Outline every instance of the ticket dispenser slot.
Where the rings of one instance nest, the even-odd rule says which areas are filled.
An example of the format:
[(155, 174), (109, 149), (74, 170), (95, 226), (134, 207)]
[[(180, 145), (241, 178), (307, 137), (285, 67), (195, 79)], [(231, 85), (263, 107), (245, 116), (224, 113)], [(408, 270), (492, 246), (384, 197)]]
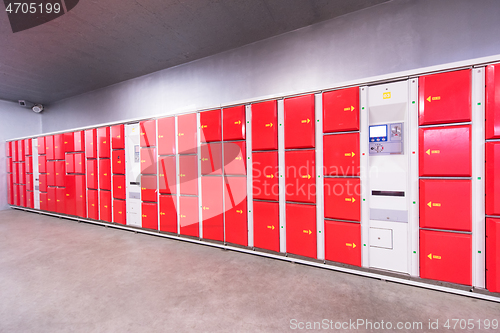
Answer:
[(126, 221), (127, 225), (138, 227), (142, 227), (142, 216), (141, 193), (140, 176), (141, 178), (140, 157), (140, 129), (139, 122), (135, 124), (129, 124), (125, 125), (125, 153), (126, 175)]
[(368, 117), (369, 175), (368, 202), (370, 210), (369, 219), (369, 267), (404, 273), (409, 273), (409, 243), (408, 230), (409, 188), (409, 170), (408, 141), (409, 87), (408, 81), (392, 83), (368, 87)]

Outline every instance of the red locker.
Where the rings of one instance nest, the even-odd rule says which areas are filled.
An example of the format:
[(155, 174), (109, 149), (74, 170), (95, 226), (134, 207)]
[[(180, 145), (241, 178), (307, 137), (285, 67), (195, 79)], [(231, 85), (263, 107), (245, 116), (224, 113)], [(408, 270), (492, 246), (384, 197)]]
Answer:
[(421, 128), (419, 130), (419, 170), (420, 176), (430, 176), (471, 177), (471, 125), (462, 125), (460, 126)]
[(265, 102), (252, 104), (252, 150), (278, 150), (278, 131), (277, 104), (277, 100)]
[(39, 155), (43, 155), (46, 154), (46, 138), (44, 137), (38, 137), (37, 139), (38, 153)]
[(67, 175), (65, 178), (65, 182), (64, 197), (65, 201), (64, 202), (65, 214), (73, 216), (77, 215), (76, 214), (76, 204), (77, 200), (76, 195), (76, 180), (75, 175)]
[(245, 133), (246, 126), (245, 105), (238, 106), (224, 109), (223, 110), (223, 141), (238, 140), (245, 140), (246, 136)]
[(87, 216), (87, 202), (86, 197), (87, 199), (86, 186), (86, 180), (85, 175), (75, 175), (75, 184), (76, 212), (76, 216), (83, 217), (81, 218), (86, 218)]
[(313, 258), (317, 258), (316, 229), (316, 205), (290, 204), (286, 204), (286, 235), (287, 253), (290, 253)]
[(486, 106), (485, 104), (486, 122), (485, 129), (486, 135), (486, 139), (500, 138), (500, 64), (494, 64), (486, 67)]
[(40, 192), (40, 210), (44, 211), (48, 211), (48, 193), (46, 193)]
[(76, 153), (78, 154), (74, 154), (74, 165), (75, 173), (80, 174), (84, 174), (85, 172), (85, 154), (83, 153)]
[(63, 147), (64, 152), (74, 152), (75, 150), (74, 138), (74, 134), (73, 132), (63, 133)]
[(46, 173), (47, 171), (47, 164), (46, 157), (45, 155), (41, 155), (39, 156), (38, 157), (38, 169), (39, 173)]
[(73, 154), (66, 154), (65, 158), (66, 170), (67, 173), (75, 173), (75, 155)]
[(361, 225), (357, 223), (342, 222), (325, 220), (325, 259), (328, 260), (342, 263), (361, 267)]
[(485, 199), (486, 207), (486, 215), (500, 215), (500, 142), (486, 142), (486, 168), (485, 172), (486, 190), (486, 195)]
[(163, 194), (175, 194), (176, 192), (177, 177), (176, 168), (176, 156), (167, 156), (165, 157), (160, 157), (159, 166), (159, 192)]
[(107, 222), (112, 222), (112, 206), (111, 191), (102, 190), (100, 191), (99, 192), (99, 206), (100, 220)]
[(113, 174), (125, 174), (125, 150), (116, 150), (112, 151), (112, 160)]
[(472, 281), (472, 238), (470, 234), (464, 234), (424, 230), (420, 230), (420, 278), (429, 279), (467, 285), (471, 285)]
[(111, 190), (111, 160), (109, 159), (99, 159), (99, 188), (102, 190)]
[(279, 234), (280, 230), (279, 217), (279, 203), (271, 202), (254, 201), (253, 204), (254, 230), (254, 247), (260, 248), (278, 252), (280, 251), (280, 239)]
[(43, 192), (47, 192), (47, 175), (45, 174), (39, 174), (39, 191)]
[(198, 195), (198, 159), (196, 155), (180, 155), (179, 158), (179, 163), (180, 189), (180, 193), (184, 195)]
[(315, 147), (315, 108), (314, 95), (307, 95), (285, 99), (284, 103), (285, 149), (306, 148), (311, 148)]
[(126, 201), (124, 200), (115, 200), (117, 199), (113, 200), (113, 222), (119, 224), (126, 225)]
[(19, 163), (17, 163), (18, 169), (18, 182), (21, 184), (26, 184), (26, 176), (25, 163), (23, 162)]
[(465, 231), (472, 231), (472, 186), (470, 180), (448, 180), (420, 179), (420, 197), (419, 201), (420, 215), (420, 228), (439, 229)]
[(323, 93), (322, 100), (323, 98), (323, 132), (325, 133), (349, 131), (359, 131), (359, 87), (352, 87), (350, 88), (342, 89)]
[(61, 161), (56, 161), (54, 162), (55, 168), (55, 185), (57, 186), (64, 187), (65, 185), (65, 161), (63, 160)]
[(178, 116), (178, 154), (193, 154), (197, 153), (197, 117), (196, 113), (186, 114), (187, 115)]
[(25, 164), (26, 172), (29, 173), (33, 173), (33, 157), (31, 156), (26, 156), (25, 160)]
[(290, 201), (310, 203), (315, 203), (316, 199), (315, 158), (315, 152), (312, 150), (305, 150), (301, 151), (285, 151), (285, 164), (286, 192), (285, 190), (286, 201)]
[(153, 202), (157, 202), (157, 177), (155, 176), (146, 176), (142, 175), (141, 178), (141, 200), (144, 201)]
[(87, 174), (86, 172), (87, 178), (87, 187), (90, 189), (98, 189), (98, 177), (97, 160), (87, 160)]
[(360, 146), (359, 133), (351, 133), (347, 134), (324, 135), (323, 139), (324, 145), (324, 174), (334, 176), (359, 176), (360, 172)]
[(141, 121), (140, 124), (140, 146), (143, 147), (147, 147), (156, 146), (156, 121), (154, 120), (149, 120), (147, 121)]
[(23, 207), (26, 207), (26, 201), (27, 197), (26, 192), (26, 186), (24, 185), (19, 185), (19, 191), (20, 201), (19, 205)]
[(30, 191), (33, 191), (33, 174), (27, 174), (26, 177), (26, 189)]
[(19, 185), (13, 185), (13, 205), (18, 206), (20, 206), (20, 198), (19, 189)]
[(53, 136), (54, 140), (54, 159), (57, 160), (64, 160), (65, 158), (65, 154), (64, 135), (62, 134), (57, 134)]
[(199, 237), (199, 222), (198, 209), (199, 209), (197, 197), (186, 197), (182, 196), (179, 198), (180, 208), (180, 234), (192, 236)]
[(56, 189), (56, 212), (60, 214), (66, 214), (66, 202), (65, 195), (66, 189), (64, 188), (59, 187), (57, 188)]
[(19, 163), (13, 163), (13, 171), (12, 169), (13, 183), (18, 185), (19, 181), (18, 167), (17, 164)]
[(487, 218), (486, 221), (486, 288), (491, 292), (500, 292), (500, 219)]
[(177, 233), (177, 210), (176, 206), (177, 204), (177, 200), (176, 196), (168, 195), (160, 195), (159, 199), (160, 219), (160, 231), (166, 232)]
[(246, 142), (224, 142), (223, 152), (224, 158), (224, 175), (246, 175)]
[(112, 150), (113, 149), (123, 149), (125, 148), (125, 144), (124, 125), (120, 124), (118, 125), (111, 126)]
[(12, 172), (13, 168), (13, 165), (12, 158), (6, 158), (7, 170), (8, 173), (12, 173), (13, 171)]
[(27, 198), (26, 207), (29, 208), (33, 209), (34, 207), (34, 195), (33, 191), (27, 191), (26, 194), (27, 195), (26, 198)]
[[(110, 146), (111, 148), (110, 141), (110, 128), (108, 127), (102, 127), (97, 129), (97, 137), (99, 148), (98, 147), (98, 152), (99, 158), (110, 158)], [(89, 158), (88, 155), (87, 158)]]
[(50, 135), (52, 136), (46, 136), (45, 138), (46, 150), (47, 160), (53, 160), (55, 159), (54, 142), (54, 136)]
[(98, 194), (98, 190), (90, 189), (88, 191), (87, 189), (88, 218), (91, 219), (95, 220), (99, 220), (99, 205)]
[(18, 162), (22, 162), (25, 161), (25, 153), (24, 148), (25, 148), (24, 144), (24, 140), (19, 140), (18, 142), (17, 140), (17, 145), (18, 155), (17, 153)]
[(165, 118), (157, 119), (158, 123), (158, 155), (174, 155), (176, 150), (175, 149), (175, 117), (169, 117)]
[(360, 196), (361, 192), (360, 179), (356, 178), (324, 178), (324, 213), (326, 218), (353, 221), (360, 221), (361, 209), (361, 200)]
[(201, 175), (222, 175), (222, 143), (212, 143), (208, 144), (201, 144)]
[(248, 246), (247, 206), (247, 196), (246, 177), (225, 177), (224, 195), (225, 211), (225, 240), (227, 243), (240, 244), (238, 245)]
[(142, 228), (158, 230), (158, 208), (156, 203), (147, 203), (143, 202), (142, 205)]
[(223, 177), (202, 177), (202, 208), (203, 230), (203, 238), (220, 241), (224, 241), (223, 196)]
[(11, 142), (12, 156), (13, 162), (18, 162), (18, 154), (17, 145), (18, 145), (17, 141), (13, 141)]
[(12, 157), (12, 142), (10, 141), (8, 142), (6, 142), (6, 156), (8, 157)]
[(141, 173), (144, 174), (156, 174), (157, 172), (157, 164), (156, 166), (157, 161), (156, 148), (141, 148), (140, 152), (141, 164)]
[(48, 187), (47, 190), (47, 210), (51, 212), (56, 212), (57, 210), (56, 187)]
[(466, 122), (471, 120), (471, 69), (436, 74), (421, 76), (419, 79), (419, 125), (425, 125), (447, 123)]
[(88, 129), (90, 130), (85, 130), (85, 146), (86, 158), (90, 159), (91, 158), (97, 158), (97, 130), (95, 129)]
[(24, 142), (25, 148), (24, 148), (26, 157), (27, 156), (31, 156), (32, 154), (32, 140), (31, 138), (29, 139), (25, 139)]
[(112, 176), (113, 180), (113, 198), (125, 200), (126, 198), (126, 179), (125, 175), (114, 175)]
[(270, 200), (279, 201), (279, 179), (278, 156), (278, 152), (255, 152), (252, 154), (253, 160), (252, 166), (253, 168), (253, 198), (255, 199)]
[(205, 142), (222, 141), (221, 130), (221, 111), (219, 108), (218, 110), (206, 111), (200, 113), (200, 124), (201, 142)]
[(12, 174), (8, 174), (7, 177), (7, 183), (8, 203), (9, 205), (13, 205), (14, 203), (14, 189), (13, 178)]
[(84, 152), (85, 150), (85, 132), (83, 131), (78, 131), (73, 133), (74, 137), (74, 151), (77, 152)]

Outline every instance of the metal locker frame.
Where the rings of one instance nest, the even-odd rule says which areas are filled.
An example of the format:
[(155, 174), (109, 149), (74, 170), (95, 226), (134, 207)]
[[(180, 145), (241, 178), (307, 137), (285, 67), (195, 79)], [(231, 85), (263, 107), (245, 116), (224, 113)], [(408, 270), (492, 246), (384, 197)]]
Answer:
[(323, 93), (315, 94), (315, 119), (312, 121), (315, 121), (315, 165), (316, 193), (316, 238), (317, 250), (316, 248), (317, 259), (321, 260), (325, 260), (325, 244), (324, 221), (324, 189), (323, 150), (323, 116), (322, 112), (323, 106), (323, 98), (322, 100)]
[(247, 219), (248, 239), (247, 237), (248, 247), (254, 248), (254, 237), (253, 214), (253, 172), (252, 145), (252, 104), (245, 105), (246, 123), (246, 128), (245, 130), (246, 134), (245, 138), (246, 146), (246, 152), (247, 160), (246, 158), (247, 171), (246, 175), (247, 185)]
[(176, 172), (176, 202), (177, 202), (176, 206), (177, 214), (177, 234), (180, 235), (180, 175), (179, 173), (180, 171), (179, 166), (180, 168), (179, 155), (179, 141), (178, 136), (179, 138), (178, 132), (179, 134), (178, 125), (178, 116), (176, 116), (175, 119), (175, 144)]
[(368, 129), (368, 93), (367, 86), (360, 86), (360, 90), (359, 94), (360, 98), (360, 152), (361, 153), (360, 160), (361, 205), (361, 236), (362, 248), (361, 259), (362, 267), (366, 268), (370, 268), (369, 247), (369, 204), (367, 200), (369, 197), (368, 175), (369, 165), (368, 156), (369, 158), (369, 147), (368, 140), (369, 142)]
[(419, 125), (418, 124), (418, 78), (413, 78), (409, 80), (409, 113), (408, 117), (409, 129), (409, 173), (409, 181), (410, 205), (408, 210), (409, 218), (408, 236), (409, 244), (409, 256), (408, 260), (409, 266), (409, 272), (411, 276), (418, 277), (420, 272), (419, 267), (419, 197), (419, 191), (418, 138)]
[(198, 176), (197, 180), (198, 184), (198, 211), (199, 233), (199, 240), (203, 239), (203, 228), (202, 205), (202, 193), (201, 170), (201, 127), (200, 112), (196, 112), (197, 122), (197, 172)]
[(280, 253), (287, 253), (286, 242), (286, 214), (285, 181), (285, 166), (284, 133), (284, 99), (277, 100), (278, 122), (279, 123), (278, 130), (278, 157), (279, 181), (279, 210), (280, 236)]
[(40, 209), (40, 201), (39, 180), (39, 175), (38, 154), (38, 138), (33, 138), (32, 143), (32, 157), (34, 162), (33, 163), (33, 181), (34, 205), (34, 209)]

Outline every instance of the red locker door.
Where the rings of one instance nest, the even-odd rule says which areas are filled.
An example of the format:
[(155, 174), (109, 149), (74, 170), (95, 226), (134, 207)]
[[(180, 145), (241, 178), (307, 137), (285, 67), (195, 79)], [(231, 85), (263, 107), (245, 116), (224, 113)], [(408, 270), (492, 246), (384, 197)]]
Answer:
[(19, 186), (20, 185), (13, 185), (13, 205), (18, 206), (20, 206), (20, 197), (19, 190), (20, 192)]
[(486, 203), (486, 215), (500, 215), (500, 142), (486, 142), (486, 170), (485, 174), (486, 186), (486, 195), (485, 199)]
[(113, 149), (123, 149), (125, 148), (125, 144), (124, 125), (120, 124), (118, 125), (111, 126), (112, 150)]
[(74, 138), (74, 134), (73, 132), (63, 133), (63, 148), (64, 152), (74, 152), (75, 150)]
[(304, 150), (302, 151), (285, 151), (285, 162), (286, 166), (285, 170), (286, 186), (285, 197), (286, 195), (286, 201), (291, 201), (309, 203), (316, 203), (315, 193), (316, 191), (315, 166), (314, 164), (315, 160), (315, 152), (312, 150)]
[(223, 152), (224, 158), (224, 175), (246, 175), (246, 142), (224, 142)]
[(238, 106), (224, 109), (223, 110), (223, 141), (238, 140), (245, 140), (246, 136), (245, 130), (246, 126), (245, 105)]
[(47, 192), (47, 201), (48, 199), (47, 206), (47, 210), (51, 212), (55, 212), (57, 211), (56, 192), (56, 187), (48, 187)]
[(85, 131), (85, 146), (86, 158), (97, 158), (97, 130), (95, 129), (90, 129)]
[(342, 89), (323, 93), (322, 100), (323, 98), (323, 132), (325, 133), (349, 131), (355, 131), (359, 130), (359, 87), (352, 87), (350, 88)]
[[(99, 148), (98, 152), (99, 158), (110, 158), (110, 128), (108, 127), (102, 127), (97, 129), (97, 136)], [(87, 158), (89, 158), (88, 155)]]
[(74, 151), (77, 152), (84, 152), (85, 150), (85, 132), (83, 131), (78, 131), (73, 133), (74, 137)]
[(354, 221), (360, 221), (361, 209), (361, 200), (360, 196), (361, 192), (360, 179), (356, 178), (324, 178), (324, 201), (325, 209), (324, 213), (326, 218)]
[(198, 209), (199, 209), (197, 197), (185, 197), (181, 196), (179, 199), (180, 207), (180, 234), (185, 235), (196, 237), (199, 237), (199, 222)]
[(197, 117), (196, 113), (194, 113), (178, 116), (178, 154), (193, 154), (197, 153)]
[(360, 154), (359, 150), (360, 148), (359, 133), (351, 133), (349, 134), (345, 134), (325, 135), (323, 139), (324, 145), (324, 174), (334, 176), (359, 176), (360, 172)]
[(203, 230), (203, 238), (220, 241), (224, 241), (223, 197), (223, 177), (202, 177), (202, 208)]
[(12, 171), (13, 178), (13, 182), (14, 184), (18, 184), (19, 182), (18, 166), (16, 165), (19, 163), (13, 163), (13, 173)]
[(252, 154), (253, 158), (252, 168), (253, 166), (253, 198), (255, 199), (270, 200), (279, 201), (279, 180), (278, 157), (278, 152), (257, 152)]
[(165, 157), (160, 157), (159, 170), (159, 192), (163, 194), (176, 194), (176, 183), (177, 183), (176, 179), (177, 175), (176, 170), (176, 156), (167, 156)]
[(472, 281), (472, 238), (470, 234), (464, 234), (424, 230), (420, 230), (420, 278), (429, 279), (467, 285), (471, 285)]
[(112, 160), (113, 174), (125, 174), (125, 150), (114, 150), (112, 153)]
[(54, 136), (46, 136), (45, 138), (46, 150), (47, 160), (53, 160), (55, 159), (54, 142)]
[(155, 176), (146, 176), (142, 175), (141, 178), (141, 200), (144, 201), (153, 202), (157, 202), (157, 177)]
[(246, 177), (225, 177), (224, 195), (225, 205), (225, 242), (247, 246), (248, 246), (247, 206), (247, 196)]
[(500, 219), (487, 218), (486, 221), (486, 288), (491, 292), (500, 292)]
[(99, 204), (100, 220), (107, 222), (112, 222), (112, 205), (111, 192), (109, 191), (102, 190), (100, 191), (99, 192)]
[(158, 119), (158, 155), (174, 155), (176, 150), (175, 149), (175, 117), (169, 117), (165, 118)]
[(39, 191), (43, 192), (47, 192), (47, 175), (45, 174), (39, 174)]
[(419, 201), (420, 215), (420, 227), (423, 228), (453, 230), (462, 231), (472, 231), (472, 186), (470, 180), (448, 180), (420, 179), (420, 197)]
[(342, 263), (361, 267), (361, 225), (357, 223), (334, 221), (325, 220), (325, 259), (328, 260)]
[(280, 251), (279, 224), (279, 203), (271, 202), (254, 201), (253, 204), (254, 230), (254, 247), (260, 248), (278, 252)]
[(32, 156), (28, 156), (27, 155), (25, 164), (26, 166), (26, 172), (29, 173), (33, 173), (33, 158)]
[(18, 162), (18, 156), (17, 141), (12, 141), (11, 144), (12, 152), (12, 156), (13, 162)]
[(113, 200), (113, 222), (119, 224), (126, 225), (126, 201), (124, 200), (115, 200), (117, 199)]
[(462, 125), (460, 126), (422, 128), (419, 129), (419, 170), (420, 176), (438, 176), (461, 177), (471, 177), (471, 125)]
[(75, 173), (75, 154), (66, 154), (65, 158), (66, 170), (67, 173)]
[(26, 182), (26, 176), (25, 163), (23, 162), (19, 163), (17, 163), (18, 169), (18, 182), (21, 184), (25, 184)]
[(87, 160), (87, 174), (86, 172), (87, 178), (87, 187), (91, 189), (98, 189), (98, 177), (97, 160)]
[(168, 195), (160, 195), (159, 199), (160, 219), (160, 231), (166, 232), (177, 233), (177, 219), (176, 196)]
[(30, 138), (31, 139), (26, 139), (24, 140), (25, 148), (25, 155), (27, 156), (31, 156), (32, 154), (32, 139)]
[(212, 143), (210, 144), (201, 144), (201, 175), (222, 175), (222, 143)]
[(12, 142), (10, 141), (8, 142), (6, 142), (6, 156), (8, 157), (12, 157)]
[(158, 208), (156, 203), (147, 203), (143, 202), (142, 205), (142, 228), (158, 230)]
[(14, 203), (14, 189), (13, 178), (12, 174), (8, 174), (7, 177), (7, 181), (8, 199), (8, 203), (9, 205), (13, 205)]
[(90, 189), (87, 191), (88, 201), (87, 199), (88, 205), (88, 218), (91, 219), (95, 220), (99, 220), (99, 205), (98, 194), (98, 190)]
[(87, 216), (87, 208), (86, 203), (87, 205), (86, 197), (87, 199), (86, 186), (86, 182), (85, 175), (75, 175), (75, 202), (76, 200), (75, 207), (76, 211), (75, 212), (76, 216), (83, 217), (81, 218), (86, 218)]
[(55, 161), (47, 161), (47, 185), (50, 186), (56, 186), (56, 176)]
[(64, 147), (65, 149), (64, 142), (64, 135), (62, 134), (57, 134), (53, 136), (54, 140), (54, 159), (57, 160), (64, 160), (65, 158), (65, 152)]
[(419, 125), (425, 125), (447, 123), (466, 122), (471, 120), (471, 72), (470, 68), (465, 70), (457, 71), (421, 76), (419, 79)]
[(290, 253), (313, 258), (317, 258), (316, 229), (316, 206), (312, 205), (292, 204), (286, 204), (286, 235), (287, 253)]
[(76, 176), (72, 175), (69, 175), (65, 177), (65, 186), (66, 186), (64, 190), (64, 202), (65, 214), (73, 216), (77, 215), (76, 214)]
[(277, 100), (253, 104), (252, 105), (252, 150), (278, 150), (278, 131), (277, 104)]
[(110, 159), (99, 159), (99, 188), (102, 190), (111, 190), (111, 163)]
[(18, 153), (17, 157), (19, 162), (21, 162), (25, 161), (24, 140), (20, 140), (18, 141), (17, 142), (17, 147)]
[(65, 161), (63, 160), (61, 161), (56, 161), (54, 162), (55, 166), (55, 185), (57, 186), (64, 187), (65, 185)]
[(13, 167), (13, 165), (12, 158), (6, 158), (7, 166), (7, 171), (8, 173), (12, 173)]
[(285, 149), (306, 148), (311, 148), (315, 147), (315, 108), (314, 95), (307, 95), (285, 99), (284, 104), (284, 113), (285, 117), (284, 121), (285, 125)]
[(46, 193), (42, 193), (41, 191), (40, 196), (40, 210), (44, 211), (48, 211), (48, 194)]
[(26, 189), (29, 191), (33, 191), (33, 174), (27, 174), (26, 177)]
[(219, 109), (217, 110), (206, 111), (200, 113), (200, 125), (201, 141), (204, 142), (222, 141), (221, 130), (221, 110)]
[(27, 191), (27, 203), (26, 207), (29, 208), (33, 209), (34, 207), (34, 195), (33, 191)]
[(23, 207), (26, 207), (26, 186), (24, 185), (20, 185), (19, 187), (19, 191), (20, 201), (19, 205)]
[(78, 154), (74, 154), (74, 161), (75, 169), (75, 173), (80, 174), (84, 174), (85, 172), (85, 154), (83, 153), (76, 153)]
[(156, 166), (157, 161), (156, 148), (141, 148), (140, 152), (141, 162), (141, 173), (144, 174), (156, 174), (157, 172), (157, 164)]
[(56, 212), (60, 214), (66, 214), (66, 209), (65, 188), (61, 188), (60, 187), (56, 188)]
[(39, 137), (37, 138), (38, 154), (41, 155), (47, 154), (46, 153), (46, 137)]
[(494, 64), (486, 67), (486, 103), (485, 107), (486, 117), (486, 123), (485, 127), (486, 135), (486, 139), (500, 138), (500, 64)]
[(184, 195), (198, 195), (198, 161), (196, 155), (180, 155), (179, 158), (179, 165), (180, 187), (180, 193)]
[(46, 156), (42, 155), (41, 155), (39, 156), (38, 157), (38, 168), (39, 173), (46, 173), (47, 171), (47, 165)]
[(113, 175), (113, 198), (125, 200), (126, 198), (126, 180), (125, 175)]
[(140, 134), (140, 146), (143, 147), (147, 147), (156, 146), (156, 121), (154, 120), (149, 120), (147, 121), (141, 121), (140, 124), (141, 133)]

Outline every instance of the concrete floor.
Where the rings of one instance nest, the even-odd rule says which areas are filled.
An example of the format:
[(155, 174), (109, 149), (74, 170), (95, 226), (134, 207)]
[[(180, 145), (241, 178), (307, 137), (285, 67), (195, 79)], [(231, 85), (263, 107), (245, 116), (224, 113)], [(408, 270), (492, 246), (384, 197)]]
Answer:
[[(423, 329), (403, 329), (404, 332), (428, 332), (429, 320), (439, 320), (439, 331), (444, 330), (443, 325), (447, 319), (475, 319), (475, 331), (479, 331), (477, 319), (500, 319), (500, 304), (310, 267), (151, 236), (13, 210), (0, 211), (0, 332), (258, 332), (277, 332), (300, 331), (299, 323), (327, 321), (346, 322), (361, 319), (372, 322), (373, 329), (383, 320), (385, 329), (388, 321), (395, 325), (399, 322), (423, 322)], [(350, 331), (371, 331), (364, 325)], [(388, 331), (380, 326), (378, 332)]]

